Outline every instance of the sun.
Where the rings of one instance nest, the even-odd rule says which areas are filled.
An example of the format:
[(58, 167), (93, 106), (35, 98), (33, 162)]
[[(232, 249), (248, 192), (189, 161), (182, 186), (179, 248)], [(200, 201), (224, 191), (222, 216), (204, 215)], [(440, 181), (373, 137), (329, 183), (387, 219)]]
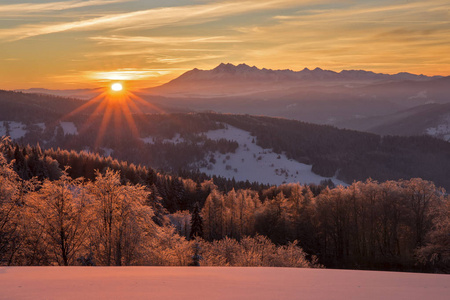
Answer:
[(111, 85), (111, 89), (114, 91), (119, 92), (117, 91), (122, 91), (123, 89), (123, 87), (121, 83), (115, 83)]

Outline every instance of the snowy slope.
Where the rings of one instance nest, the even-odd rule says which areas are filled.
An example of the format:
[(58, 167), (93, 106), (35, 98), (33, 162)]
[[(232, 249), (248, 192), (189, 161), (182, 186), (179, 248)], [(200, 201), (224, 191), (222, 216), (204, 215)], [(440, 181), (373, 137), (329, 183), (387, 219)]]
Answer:
[[(11, 121), (0, 121), (0, 136), (6, 135), (6, 130), (5, 123), (9, 123), (9, 127), (10, 137), (14, 140), (19, 139), (24, 136), (28, 133), (27, 127), (24, 123)], [(63, 130), (65, 135), (70, 134), (75, 135), (79, 134), (76, 125), (72, 122), (61, 122), (59, 123)], [(37, 123), (33, 125), (38, 126), (41, 130), (45, 130), (45, 123)]]
[(13, 139), (18, 139), (22, 137), (27, 133), (26, 126), (26, 125), (20, 122), (8, 121), (0, 121), (0, 136), (6, 135), (6, 131), (5, 122), (9, 124), (9, 129), (10, 137)]
[(337, 299), (387, 299), (432, 299), (436, 300), (447, 299), (450, 292), (450, 275), (363, 271), (315, 269), (275, 268), (204, 267), (0, 267), (0, 299), (7, 299), (187, 299), (260, 299), (315, 299), (320, 300)]
[(77, 135), (78, 133), (76, 125), (72, 122), (60, 122), (60, 124), (63, 129), (65, 135), (69, 134), (73, 135)]
[[(246, 180), (279, 185), (283, 183), (299, 182), (303, 184), (314, 183), (319, 184), (321, 180), (328, 179), (315, 174), (311, 171), (312, 166), (300, 163), (294, 160), (288, 158), (283, 154), (277, 154), (269, 149), (264, 149), (256, 144), (256, 138), (252, 136), (249, 132), (227, 125), (226, 129), (213, 130), (206, 133), (207, 138), (214, 140), (224, 139), (237, 141), (239, 146), (235, 153), (222, 154), (218, 152), (213, 153), (207, 156), (207, 158), (214, 157), (215, 163), (209, 162), (208, 166), (199, 169), (209, 175), (219, 175), (228, 178), (234, 178), (237, 180)], [(332, 179), (335, 184), (347, 185), (345, 183), (333, 178)]]

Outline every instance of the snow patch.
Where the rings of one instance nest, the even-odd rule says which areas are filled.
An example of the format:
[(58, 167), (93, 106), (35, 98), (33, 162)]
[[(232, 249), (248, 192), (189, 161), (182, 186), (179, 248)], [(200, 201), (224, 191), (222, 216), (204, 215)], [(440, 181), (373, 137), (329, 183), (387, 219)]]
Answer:
[(292, 108), (297, 106), (297, 103), (293, 103), (286, 106), (287, 109)]
[(446, 116), (442, 121), (442, 123), (434, 127), (430, 127), (426, 129), (425, 130), (426, 134), (432, 136), (443, 139), (447, 141), (450, 141), (450, 116)]
[(155, 144), (155, 140), (152, 136), (148, 136), (150, 137), (141, 138), (142, 141), (147, 144)]
[(181, 137), (182, 136), (178, 133), (171, 139), (162, 139), (162, 140), (152, 136), (150, 136), (140, 139), (145, 143), (150, 144), (154, 144), (158, 141), (160, 141), (162, 143), (178, 144), (181, 143), (185, 142), (185, 139)]
[(9, 127), (9, 134), (12, 139), (18, 139), (26, 135), (27, 131), (26, 129), (26, 125), (20, 122), (8, 121), (0, 121), (0, 136), (3, 136), (7, 134), (7, 127)]
[(45, 130), (46, 126), (45, 127), (45, 123), (35, 123), (37, 124), (33, 124), (39, 127), (40, 128), (42, 129), (40, 130)]
[(416, 94), (416, 95), (409, 97), (409, 99), (426, 99), (427, 97), (427, 91), (425, 90), (423, 91), (421, 91)]
[[(200, 171), (210, 175), (216, 175), (243, 181), (266, 183), (278, 185), (285, 183), (298, 183), (305, 184), (312, 183), (319, 184), (322, 180), (329, 179), (313, 173), (311, 170), (312, 166), (300, 163), (292, 159), (288, 159), (286, 155), (274, 153), (271, 149), (264, 149), (256, 144), (256, 137), (251, 136), (249, 132), (227, 125), (227, 128), (223, 129), (209, 131), (205, 133), (206, 137), (212, 140), (226, 139), (236, 141), (239, 145), (234, 154), (230, 153), (222, 154), (218, 152), (210, 153), (206, 156), (207, 166), (200, 168)], [(332, 177), (333, 182), (338, 185), (346, 185), (345, 183)]]
[(111, 156), (111, 155), (114, 151), (114, 149), (103, 147), (105, 148), (101, 148), (104, 152), (104, 156), (106, 157)]
[(73, 135), (77, 135), (78, 133), (76, 125), (72, 122), (60, 122), (61, 127), (63, 128), (64, 134), (65, 135), (69, 134)]

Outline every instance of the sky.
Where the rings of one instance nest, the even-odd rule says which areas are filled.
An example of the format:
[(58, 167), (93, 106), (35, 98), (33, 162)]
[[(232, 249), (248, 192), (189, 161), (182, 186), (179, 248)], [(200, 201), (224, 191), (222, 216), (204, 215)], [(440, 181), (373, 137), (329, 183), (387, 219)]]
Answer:
[(0, 89), (42, 88), (61, 89), (95, 88), (116, 80), (126, 80), (135, 87), (148, 87), (160, 85), (193, 68), (210, 69), (223, 62), (236, 64), (243, 63), (261, 68), (298, 70), (317, 67), (337, 71), (345, 69), (362, 69), (386, 73), (407, 72), (430, 75), (450, 75), (450, 0), (409, 1), (405, 0), (368, 0), (362, 1), (340, 0), (190, 0), (57, 0), (53, 1), (31, 0), (0, 0)]

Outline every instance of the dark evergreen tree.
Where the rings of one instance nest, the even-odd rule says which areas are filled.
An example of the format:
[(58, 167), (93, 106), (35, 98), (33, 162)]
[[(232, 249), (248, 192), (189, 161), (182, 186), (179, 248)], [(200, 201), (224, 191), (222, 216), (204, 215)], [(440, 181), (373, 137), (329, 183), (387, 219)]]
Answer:
[(197, 241), (194, 245), (194, 255), (192, 257), (193, 260), (190, 266), (200, 266), (200, 260), (203, 259), (200, 254), (200, 246), (198, 242)]
[(149, 187), (150, 191), (146, 204), (147, 205), (153, 208), (154, 215), (152, 219), (158, 226), (162, 226), (166, 224), (167, 221), (165, 216), (166, 216), (168, 212), (162, 204), (162, 199), (155, 184), (153, 184)]
[(203, 222), (202, 218), (200, 214), (200, 210), (198, 202), (194, 204), (194, 208), (191, 219), (191, 226), (190, 239), (194, 239), (196, 237), (203, 237)]
[(5, 129), (5, 134), (6, 136), (10, 136), (11, 135), (10, 132), (10, 127), (9, 122), (5, 121), (3, 122), (3, 126)]

